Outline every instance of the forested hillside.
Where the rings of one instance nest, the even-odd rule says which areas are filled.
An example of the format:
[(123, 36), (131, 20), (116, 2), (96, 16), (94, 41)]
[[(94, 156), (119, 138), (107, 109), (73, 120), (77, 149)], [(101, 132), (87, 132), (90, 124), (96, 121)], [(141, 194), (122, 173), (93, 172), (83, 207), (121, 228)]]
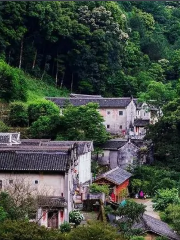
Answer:
[[(100, 94), (107, 97), (133, 96), (147, 102), (151, 100), (156, 107), (160, 107), (163, 112), (163, 116), (158, 123), (150, 128), (147, 137), (153, 140), (155, 148), (155, 159), (172, 167), (180, 169), (179, 159), (180, 153), (180, 137), (179, 133), (180, 125), (179, 103), (180, 91), (180, 3), (176, 1), (95, 1), (81, 2), (75, 1), (26, 1), (22, 2), (0, 1), (0, 101), (12, 102), (19, 101), (28, 102), (28, 107), (22, 103), (15, 103), (10, 105), (10, 119), (8, 123), (12, 126), (29, 127), (32, 123), (29, 119), (29, 101), (48, 96), (66, 96), (70, 92), (89, 94)], [(48, 127), (55, 126), (53, 113), (51, 117), (39, 119), (33, 131), (37, 134), (37, 127), (39, 132), (52, 134), (53, 130)], [(49, 103), (37, 102), (37, 109), (47, 106), (42, 115), (47, 115)], [(60, 133), (59, 139), (70, 139), (66, 133)], [(76, 131), (74, 135), (82, 138), (82, 132), (78, 128), (79, 136)], [(89, 132), (83, 135), (83, 139), (89, 137)], [(3, 126), (4, 131), (8, 128)]]
[[(147, 89), (151, 90), (153, 84), (156, 88), (163, 87), (165, 92), (170, 90), (172, 94), (166, 99), (170, 100), (178, 92), (171, 90), (171, 84), (174, 90), (180, 76), (180, 72), (179, 68), (180, 62), (180, 6), (179, 2), (171, 1), (147, 1), (137, 2), (133, 1), (111, 2), (98, 1), (80, 2), (73, 1), (63, 2), (54, 1), (46, 2), (18, 2), (8, 1), (6, 2), (0, 2), (0, 57), (7, 62), (11, 66), (23, 69), (26, 73), (30, 74), (41, 81), (45, 81), (60, 88), (64, 87), (74, 92), (93, 94), (101, 94), (105, 96), (136, 96)], [(1, 82), (1, 89), (4, 87)], [(2, 92), (0, 96), (2, 99)]]

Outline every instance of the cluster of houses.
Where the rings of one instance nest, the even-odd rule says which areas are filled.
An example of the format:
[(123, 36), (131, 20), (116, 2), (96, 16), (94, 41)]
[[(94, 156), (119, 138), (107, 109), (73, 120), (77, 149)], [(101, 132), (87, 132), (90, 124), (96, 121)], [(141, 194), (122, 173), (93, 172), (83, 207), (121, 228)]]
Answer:
[(45, 98), (51, 101), (58, 105), (60, 109), (62, 109), (67, 106), (68, 103), (77, 106), (85, 105), (91, 102), (99, 104), (99, 113), (103, 116), (104, 120), (104, 124), (108, 132), (114, 135), (118, 135), (124, 137), (130, 136), (136, 138), (141, 138), (141, 139), (145, 136), (146, 130), (146, 126), (149, 124), (154, 124), (158, 119), (158, 111), (155, 107), (147, 105), (146, 103), (139, 103), (138, 100), (130, 97), (116, 98), (105, 98), (99, 95), (89, 95), (75, 94), (71, 94), (69, 98), (55, 97), (51, 97)]
[[(38, 195), (37, 210), (36, 215), (34, 220), (40, 225), (47, 227), (57, 228), (65, 221), (69, 221), (69, 212), (81, 205), (89, 199), (93, 199), (92, 195), (89, 191), (89, 186), (92, 182), (91, 164), (93, 158), (92, 153), (94, 149), (92, 141), (52, 141), (49, 139), (20, 139), (20, 133), (0, 133), (0, 191), (4, 191), (11, 187), (20, 183), (29, 185), (33, 192)], [(75, 106), (83, 105), (92, 102), (99, 103), (99, 112), (104, 117), (104, 121), (107, 131), (121, 137), (107, 141), (102, 147), (103, 152), (96, 159), (100, 165), (106, 166), (109, 170), (94, 178), (93, 182), (102, 185), (108, 185), (110, 189), (109, 201), (119, 204), (128, 193), (129, 180), (132, 175), (126, 170), (128, 166), (138, 163), (138, 164), (151, 163), (153, 160), (153, 147), (152, 143), (144, 140), (147, 124), (154, 124), (157, 120), (157, 110), (144, 104), (138, 103), (137, 99), (129, 98), (104, 98), (101, 96), (95, 96), (71, 94), (70, 98), (46, 98), (57, 104), (61, 109), (65, 107), (68, 101)], [(159, 220), (154, 220), (151, 216), (144, 215), (140, 224), (145, 232), (151, 232), (153, 236), (165, 236), (171, 239), (179, 239), (176, 234)], [(162, 233), (160, 227), (162, 227), (166, 233)]]

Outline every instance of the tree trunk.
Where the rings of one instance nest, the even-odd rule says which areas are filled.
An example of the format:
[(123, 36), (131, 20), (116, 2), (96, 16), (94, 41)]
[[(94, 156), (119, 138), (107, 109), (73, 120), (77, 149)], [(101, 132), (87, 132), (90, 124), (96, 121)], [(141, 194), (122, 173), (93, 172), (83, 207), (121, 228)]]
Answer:
[(21, 43), (20, 54), (19, 65), (19, 69), (21, 69), (22, 60), (23, 48), (23, 39), (22, 37)]
[(11, 55), (11, 51), (10, 49), (8, 56), (8, 63), (10, 66), (10, 59)]
[(73, 84), (73, 74), (72, 72), (72, 76), (71, 87), (71, 92), (72, 94)]
[(63, 86), (64, 78), (65, 74), (64, 72), (61, 80), (60, 88), (64, 87)]
[(58, 62), (57, 60), (56, 69), (56, 74), (55, 78), (56, 86), (57, 88), (58, 78)]
[(34, 69), (36, 61), (37, 55), (37, 51), (36, 49), (33, 61), (32, 69)]

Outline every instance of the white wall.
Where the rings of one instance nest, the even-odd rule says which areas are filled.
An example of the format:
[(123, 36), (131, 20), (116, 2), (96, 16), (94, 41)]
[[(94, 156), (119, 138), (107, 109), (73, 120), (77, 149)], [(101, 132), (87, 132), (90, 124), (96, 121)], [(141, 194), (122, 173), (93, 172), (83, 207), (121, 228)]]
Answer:
[(88, 152), (84, 154), (79, 156), (79, 164), (78, 168), (79, 178), (79, 183), (83, 183), (87, 181), (90, 181), (91, 179), (91, 152)]
[[(17, 181), (23, 182), (30, 185), (32, 188), (37, 190), (39, 194), (44, 194), (57, 196), (61, 196), (62, 192), (64, 195), (64, 176), (62, 173), (61, 175), (56, 173), (50, 174), (30, 173), (20, 173), (16, 174), (8, 173), (0, 173), (0, 180), (2, 180), (2, 185), (3, 189), (9, 185), (10, 187), (9, 180), (13, 180), (13, 182), (19, 182)], [(36, 179), (38, 182), (38, 184), (35, 184)]]

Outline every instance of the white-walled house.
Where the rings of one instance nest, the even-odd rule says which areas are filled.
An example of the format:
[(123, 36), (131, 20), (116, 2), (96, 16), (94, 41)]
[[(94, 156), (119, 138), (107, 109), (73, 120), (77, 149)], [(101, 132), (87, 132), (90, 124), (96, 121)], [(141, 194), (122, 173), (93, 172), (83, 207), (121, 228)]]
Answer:
[[(69, 213), (74, 207), (73, 196), (75, 193), (77, 187), (82, 183), (87, 182), (91, 183), (91, 152), (93, 148), (93, 142), (55, 142), (48, 140), (33, 139), (25, 140), (22, 139), (18, 145), (0, 144), (0, 185), (0, 190), (10, 189), (14, 183), (29, 185), (33, 193), (39, 196), (39, 201), (38, 203), (39, 207), (36, 219), (40, 225), (57, 228), (62, 223), (69, 220)], [(0, 142), (1, 143), (1, 136), (0, 138)]]
[(104, 124), (108, 132), (112, 133), (113, 134), (119, 134), (124, 135), (128, 134), (130, 130), (132, 130), (134, 122), (134, 120), (136, 116), (136, 105), (132, 98), (128, 97), (120, 98), (105, 98), (98, 96), (97, 97), (93, 96), (93, 97), (86, 95), (81, 95), (78, 97), (65, 98), (53, 97), (51, 98), (49, 97), (45, 99), (52, 101), (60, 107), (60, 109), (64, 108), (67, 104), (68, 102), (75, 106), (79, 106), (88, 104), (90, 102), (97, 103), (99, 106), (99, 113), (103, 116), (104, 120)]

